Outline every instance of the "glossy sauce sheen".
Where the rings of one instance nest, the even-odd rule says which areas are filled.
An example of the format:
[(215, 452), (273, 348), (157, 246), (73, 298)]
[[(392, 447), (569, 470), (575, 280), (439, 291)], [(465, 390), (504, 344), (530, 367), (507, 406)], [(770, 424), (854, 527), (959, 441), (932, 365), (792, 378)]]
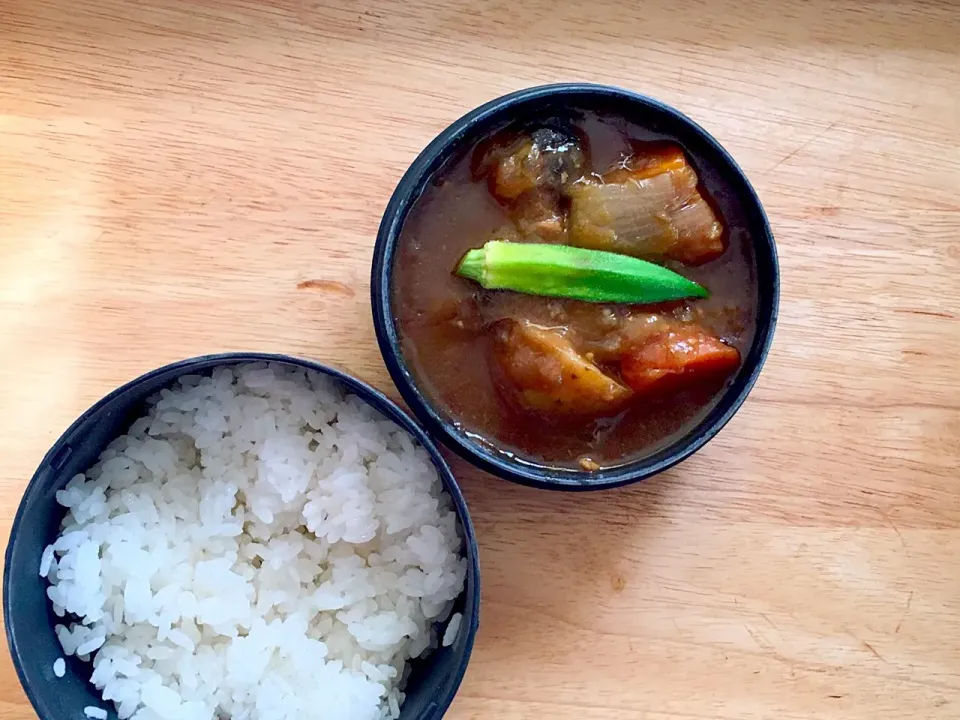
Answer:
[[(393, 277), (393, 307), (404, 360), (434, 407), (477, 441), (532, 464), (579, 468), (585, 458), (606, 468), (650, 454), (703, 417), (723, 388), (716, 384), (653, 399), (636, 399), (627, 409), (612, 417), (572, 418), (543, 418), (518, 408), (499, 392), (490, 371), (493, 332), (488, 327), (499, 318), (523, 317), (548, 327), (562, 325), (576, 329), (581, 339), (600, 341), (618, 317), (655, 311), (695, 320), (745, 355), (753, 338), (757, 298), (752, 248), (738, 204), (700, 159), (683, 148), (700, 177), (700, 188), (725, 225), (727, 250), (717, 259), (697, 267), (662, 263), (709, 288), (710, 298), (661, 307), (602, 305), (529, 296), (506, 291), (489, 291), (452, 273), (465, 252), (495, 238), (521, 241), (508, 213), (491, 194), (486, 180), (475, 177), (476, 156), (473, 148), (441, 170), (415, 203), (407, 217), (397, 249)], [(643, 143), (670, 140), (622, 120), (583, 114), (571, 119), (575, 133), (583, 140), (589, 168), (599, 174), (609, 170)]]

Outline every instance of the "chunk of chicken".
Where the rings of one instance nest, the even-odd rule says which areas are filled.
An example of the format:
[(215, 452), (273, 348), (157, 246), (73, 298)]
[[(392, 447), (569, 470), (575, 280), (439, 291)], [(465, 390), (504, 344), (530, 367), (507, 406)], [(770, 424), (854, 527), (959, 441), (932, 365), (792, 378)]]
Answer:
[(562, 333), (524, 320), (507, 320), (498, 324), (496, 331), (493, 368), (495, 380), (505, 393), (526, 409), (547, 414), (587, 416), (615, 411), (631, 397), (631, 391), (615, 379), (607, 375), (587, 357), (579, 353)]
[(704, 263), (719, 256), (724, 250), (722, 226), (713, 210), (697, 190), (698, 177), (680, 150), (663, 155), (634, 160), (604, 176), (601, 181), (583, 180), (570, 186), (569, 242), (575, 246), (621, 253), (649, 259), (672, 259), (692, 265)]
[(700, 326), (692, 323), (679, 325), (642, 336), (638, 343), (626, 351), (621, 360), (621, 373), (624, 380), (635, 393), (646, 395), (658, 395), (681, 391), (691, 387), (712, 382), (718, 382), (735, 371), (740, 366), (740, 353)]
[(498, 201), (509, 209), (511, 217), (522, 234), (553, 242), (564, 242), (566, 235), (566, 218), (562, 206), (563, 191), (567, 184), (579, 178), (583, 173), (584, 156), (577, 141), (571, 137), (553, 129), (539, 129), (529, 135), (525, 135), (504, 146), (496, 146), (487, 152), (481, 162), (481, 174), (487, 174), (491, 192)]

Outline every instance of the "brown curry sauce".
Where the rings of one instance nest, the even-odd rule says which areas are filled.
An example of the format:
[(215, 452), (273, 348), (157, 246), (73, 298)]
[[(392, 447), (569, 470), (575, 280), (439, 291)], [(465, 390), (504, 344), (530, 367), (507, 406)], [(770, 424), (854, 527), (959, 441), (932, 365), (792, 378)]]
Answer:
[[(465, 252), (495, 238), (523, 242), (563, 241), (517, 218), (517, 211), (493, 197), (489, 177), (483, 175), (483, 161), (492, 143), (503, 144), (504, 132), (481, 142), (442, 169), (422, 193), (407, 216), (397, 248), (393, 276), (393, 309), (405, 362), (434, 407), (475, 440), (531, 464), (594, 469), (616, 465), (654, 452), (703, 417), (728, 382), (730, 376), (657, 395), (637, 397), (615, 410), (579, 415), (534, 412), (517, 404), (498, 384), (494, 360), (498, 322), (519, 317), (545, 327), (563, 329), (581, 350), (612, 375), (617, 369), (604, 365), (606, 354), (615, 352), (627, 329), (653, 316), (679, 322), (693, 321), (744, 356), (753, 338), (757, 301), (754, 254), (738, 204), (708, 167), (683, 149), (699, 177), (698, 190), (722, 222), (724, 251), (719, 257), (694, 267), (664, 258), (661, 263), (710, 289), (709, 298), (657, 306), (629, 306), (537, 297), (506, 291), (489, 291), (452, 273)], [(667, 139), (620, 119), (585, 113), (563, 125), (582, 147), (588, 176), (620, 173), (625, 158), (652, 157), (676, 150)]]

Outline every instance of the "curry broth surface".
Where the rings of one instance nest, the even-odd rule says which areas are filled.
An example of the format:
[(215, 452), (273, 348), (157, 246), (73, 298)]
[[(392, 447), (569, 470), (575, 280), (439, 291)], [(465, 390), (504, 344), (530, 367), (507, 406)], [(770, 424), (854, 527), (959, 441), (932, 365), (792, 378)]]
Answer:
[[(489, 291), (452, 273), (465, 252), (495, 238), (518, 240), (507, 211), (491, 196), (486, 180), (474, 178), (472, 150), (444, 168), (423, 191), (406, 218), (394, 261), (392, 300), (403, 357), (426, 397), (463, 431), (501, 451), (533, 464), (574, 467), (585, 457), (605, 466), (617, 465), (657, 450), (706, 414), (724, 388), (715, 386), (686, 391), (653, 400), (638, 399), (616, 417), (545, 419), (512, 406), (498, 393), (489, 369), (492, 333), (483, 331), (473, 317), (524, 317), (543, 325), (556, 326), (558, 307), (583, 334), (599, 333), (596, 306), (577, 301), (540, 298), (507, 291)], [(687, 303), (701, 324), (746, 355), (754, 333), (757, 297), (752, 248), (738, 203), (699, 158), (683, 148), (698, 173), (703, 194), (716, 209), (726, 229), (727, 248), (722, 257), (698, 267), (664, 264), (709, 288), (711, 297)], [(585, 144), (590, 169), (602, 174), (636, 149), (638, 143), (667, 140), (625, 121), (584, 114), (573, 120), (573, 129)], [(608, 305), (613, 312), (625, 313), (625, 306)]]

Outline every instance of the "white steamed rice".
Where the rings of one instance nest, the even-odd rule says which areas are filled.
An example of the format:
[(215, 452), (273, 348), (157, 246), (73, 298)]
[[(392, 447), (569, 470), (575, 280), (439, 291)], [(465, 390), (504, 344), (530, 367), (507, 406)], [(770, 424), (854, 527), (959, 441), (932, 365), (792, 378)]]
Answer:
[[(215, 369), (211, 376), (184, 376), (149, 402), (149, 413), (113, 442), (85, 475), (76, 475), (56, 497), (67, 510), (59, 538), (40, 558), (40, 573), (49, 579), (48, 597), (64, 623), (55, 628), (65, 654), (93, 660), (92, 682), (125, 720), (377, 720), (398, 716), (407, 661), (439, 645), (437, 624), (447, 618), (464, 585), (465, 569), (456, 515), (427, 453), (396, 425), (322, 375), (281, 365), (261, 363)], [(448, 641), (457, 634), (458, 617), (447, 628)]]

